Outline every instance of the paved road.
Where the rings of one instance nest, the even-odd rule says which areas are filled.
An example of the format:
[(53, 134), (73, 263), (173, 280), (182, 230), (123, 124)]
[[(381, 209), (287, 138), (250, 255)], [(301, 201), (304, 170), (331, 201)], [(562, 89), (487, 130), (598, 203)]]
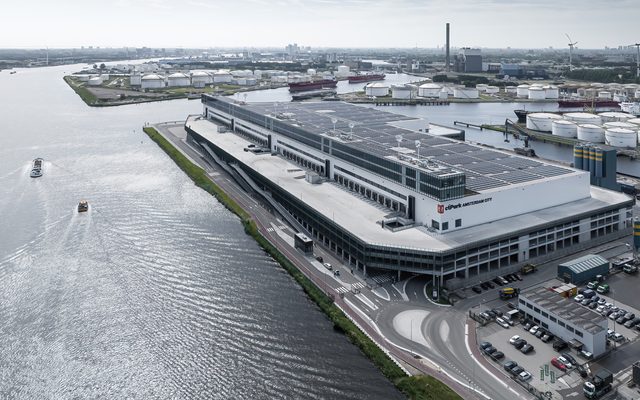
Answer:
[[(508, 389), (501, 374), (489, 371), (495, 368), (480, 356), (475, 341), (475, 329), (469, 329), (470, 335), (466, 335), (467, 329), (466, 307), (443, 307), (429, 302), (424, 295), (424, 287), (431, 281), (423, 277), (416, 277), (397, 283), (385, 282), (374, 289), (378, 295), (368, 288), (357, 275), (352, 275), (350, 267), (345, 266), (327, 250), (317, 246), (316, 254), (340, 270), (340, 281), (333, 280), (333, 275), (314, 265), (314, 260), (293, 249), (273, 228), (271, 224), (282, 225), (279, 220), (262, 206), (259, 201), (238, 187), (230, 176), (209, 163), (206, 159), (169, 130), (177, 125), (159, 124), (154, 127), (185, 154), (204, 168), (212, 180), (252, 215), (260, 232), (307, 275), (316, 285), (326, 292), (334, 295), (335, 303), (340, 307), (375, 341), (382, 346), (408, 369), (435, 376), (443, 381), (466, 399), (499, 399), (530, 398), (520, 387)], [(360, 286), (360, 293), (344, 292), (344, 288), (350, 289), (352, 285)], [(414, 328), (412, 320), (421, 321)], [(406, 328), (407, 317), (411, 326)]]

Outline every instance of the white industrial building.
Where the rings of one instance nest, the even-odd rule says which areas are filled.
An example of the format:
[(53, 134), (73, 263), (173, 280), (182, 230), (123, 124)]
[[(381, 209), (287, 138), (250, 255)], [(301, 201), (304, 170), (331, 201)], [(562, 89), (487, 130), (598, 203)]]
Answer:
[(141, 87), (144, 91), (144, 89), (157, 89), (165, 87), (165, 82), (164, 78), (160, 75), (156, 74), (149, 74), (145, 75), (141, 78)]
[(608, 325), (607, 318), (596, 312), (579, 304), (573, 300), (561, 296), (550, 288), (540, 286), (520, 293), (518, 300), (518, 308), (524, 313), (527, 318), (566, 342), (577, 341), (583, 345), (584, 349), (592, 353), (595, 358), (606, 352), (607, 332)]
[(478, 89), (474, 88), (462, 87), (458, 87), (454, 88), (454, 98), (461, 99), (475, 99), (479, 98), (479, 93)]
[(191, 85), (191, 81), (189, 76), (185, 74), (180, 72), (175, 72), (177, 73), (170, 74), (167, 78), (168, 86), (171, 87), (182, 87), (189, 86)]
[(365, 86), (365, 94), (370, 97), (383, 97), (389, 95), (389, 85), (379, 82), (373, 82), (375, 83), (370, 83)]
[[(424, 128), (427, 124), (422, 120), (340, 102), (308, 102), (288, 104), (286, 113), (277, 110), (273, 103), (240, 104), (223, 97), (203, 95), (204, 119), (187, 121), (190, 143), (201, 147), (202, 152), (235, 163), (267, 190), (296, 218), (312, 238), (324, 243), (348, 262), (360, 268), (371, 268), (436, 275), (450, 287), (460, 287), (459, 280), (479, 281), (493, 274), (512, 272), (527, 262), (537, 263), (630, 234), (633, 200), (621, 193), (590, 186), (590, 173), (442, 137), (442, 133), (460, 131), (431, 124), (427, 133)], [(297, 177), (304, 173), (292, 173), (297, 170), (318, 172), (327, 183), (310, 185)], [(243, 150), (253, 142), (279, 157), (264, 156)], [(211, 120), (229, 127), (230, 133), (220, 134)]]
[(410, 86), (402, 85), (394, 85), (391, 87), (392, 97), (394, 99), (411, 99), (412, 97), (413, 90)]

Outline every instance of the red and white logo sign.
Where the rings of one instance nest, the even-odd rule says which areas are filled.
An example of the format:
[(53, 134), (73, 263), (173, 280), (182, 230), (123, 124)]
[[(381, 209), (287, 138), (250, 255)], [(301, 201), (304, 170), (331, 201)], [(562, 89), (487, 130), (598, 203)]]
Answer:
[(445, 206), (441, 204), (438, 204), (437, 207), (437, 211), (439, 214), (443, 214), (445, 209)]

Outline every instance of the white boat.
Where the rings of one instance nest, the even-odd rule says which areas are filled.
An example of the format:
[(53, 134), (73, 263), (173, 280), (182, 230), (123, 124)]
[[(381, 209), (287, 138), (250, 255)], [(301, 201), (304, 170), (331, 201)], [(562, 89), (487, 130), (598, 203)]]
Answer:
[(636, 116), (640, 116), (640, 102), (620, 102), (620, 107), (622, 111)]
[(42, 169), (43, 159), (41, 158), (37, 158), (33, 160), (32, 169), (30, 173), (30, 177), (34, 178), (41, 177), (43, 174)]

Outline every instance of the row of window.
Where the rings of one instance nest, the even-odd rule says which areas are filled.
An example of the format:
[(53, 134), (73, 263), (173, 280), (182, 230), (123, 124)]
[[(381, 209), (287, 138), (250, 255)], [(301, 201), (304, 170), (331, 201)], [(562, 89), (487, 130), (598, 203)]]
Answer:
[(339, 171), (343, 173), (351, 176), (357, 179), (387, 192), (404, 200), (408, 199), (406, 196), (391, 189), (354, 173), (338, 166), (333, 167)]
[(390, 209), (401, 212), (406, 215), (407, 210), (405, 204), (385, 196), (369, 189), (339, 174), (334, 174), (334, 180), (340, 184), (350, 189), (359, 193), (364, 196), (385, 206)]
[[(432, 220), (431, 223), (431, 227), (437, 230), (440, 230), (440, 224), (437, 220)], [(442, 225), (442, 231), (445, 231), (449, 229), (449, 222), (443, 222)], [(455, 222), (455, 227), (458, 228), (462, 226), (462, 220), (460, 219), (456, 219)]]

